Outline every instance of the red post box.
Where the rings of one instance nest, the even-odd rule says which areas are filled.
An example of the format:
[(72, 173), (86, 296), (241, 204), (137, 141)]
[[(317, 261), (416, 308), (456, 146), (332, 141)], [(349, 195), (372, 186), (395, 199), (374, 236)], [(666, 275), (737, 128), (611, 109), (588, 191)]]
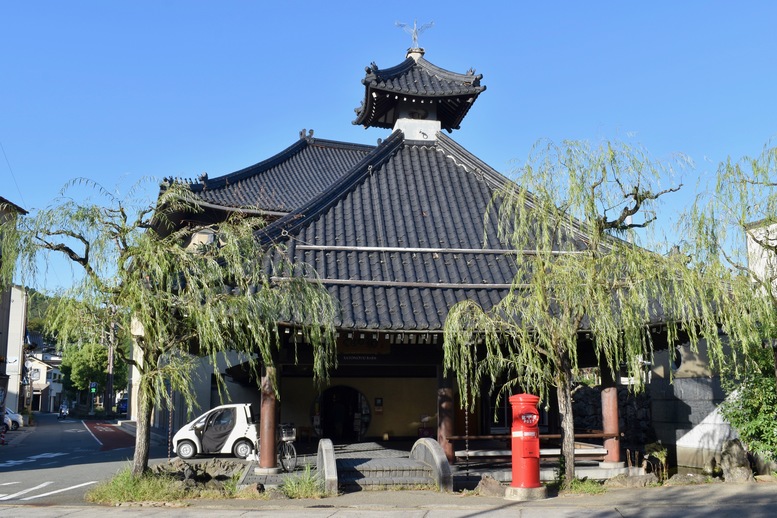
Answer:
[(508, 398), (512, 408), (513, 421), (512, 426), (512, 478), (511, 487), (522, 488), (541, 488), (540, 476), (539, 412), (537, 408), (539, 397), (528, 394), (517, 394)]

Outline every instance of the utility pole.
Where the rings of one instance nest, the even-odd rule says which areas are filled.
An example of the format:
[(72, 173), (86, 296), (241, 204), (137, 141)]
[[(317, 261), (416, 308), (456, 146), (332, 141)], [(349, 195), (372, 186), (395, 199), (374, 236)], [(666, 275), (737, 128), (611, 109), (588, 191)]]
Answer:
[(107, 377), (104, 401), (105, 401), (105, 410), (107, 413), (111, 413), (113, 408), (114, 400), (113, 375), (114, 362), (115, 330), (113, 322), (111, 322), (109, 332), (108, 355)]

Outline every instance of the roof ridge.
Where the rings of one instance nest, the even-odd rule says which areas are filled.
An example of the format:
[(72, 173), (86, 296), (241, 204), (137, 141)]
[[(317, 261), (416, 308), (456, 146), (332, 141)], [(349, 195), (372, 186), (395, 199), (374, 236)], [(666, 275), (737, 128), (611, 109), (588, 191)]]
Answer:
[[(473, 78), (472, 84), (473, 86), (480, 87), (479, 83), (483, 76), (483, 74), (475, 74), (472, 68), (472, 73), (468, 72), (462, 73), (456, 72), (442, 68), (434, 64), (422, 57), (417, 60), (417, 64), (428, 71), (445, 78), (453, 80), (462, 80), (468, 78)], [(485, 86), (481, 87), (485, 90)]]
[(405, 72), (416, 65), (416, 61), (412, 57), (407, 57), (406, 59), (397, 65), (384, 69), (380, 69), (375, 62), (372, 62), (370, 66), (364, 68), (367, 74), (362, 80), (362, 84), (366, 85), (375, 80), (385, 80), (383, 76), (392, 77), (397, 74)]
[(200, 192), (206, 189), (217, 189), (262, 173), (300, 153), (308, 146), (314, 146), (327, 148), (351, 150), (363, 150), (368, 151), (374, 149), (374, 145), (352, 143), (304, 136), (280, 152), (264, 160), (230, 173), (214, 178), (207, 178), (206, 174), (198, 183), (191, 182), (190, 186), (194, 192)]
[(298, 153), (308, 145), (307, 138), (301, 138), (294, 143), (278, 153), (262, 161), (233, 172), (211, 179), (207, 177), (197, 184), (192, 183), (191, 187), (193, 192), (199, 192), (207, 189), (222, 187), (231, 183), (236, 182), (271, 168)]

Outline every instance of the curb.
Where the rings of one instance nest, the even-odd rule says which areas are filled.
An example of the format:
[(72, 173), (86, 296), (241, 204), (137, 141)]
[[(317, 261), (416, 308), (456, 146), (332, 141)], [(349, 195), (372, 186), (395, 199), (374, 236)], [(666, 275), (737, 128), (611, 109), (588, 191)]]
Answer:
[[(118, 420), (117, 423), (118, 426), (131, 435), (136, 436), (136, 422), (129, 420)], [(152, 430), (150, 439), (151, 445), (158, 446), (167, 446), (167, 439)]]

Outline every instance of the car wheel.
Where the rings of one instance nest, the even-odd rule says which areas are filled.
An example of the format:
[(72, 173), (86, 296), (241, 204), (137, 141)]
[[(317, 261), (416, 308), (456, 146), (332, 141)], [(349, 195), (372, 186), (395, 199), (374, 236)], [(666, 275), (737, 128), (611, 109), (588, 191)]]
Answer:
[(180, 458), (184, 459), (188, 459), (192, 458), (196, 455), (197, 451), (195, 446), (193, 442), (187, 440), (183, 440), (178, 444), (176, 453)]
[(253, 450), (253, 445), (249, 440), (245, 439), (239, 439), (233, 446), (232, 451), (234, 456), (238, 458), (243, 459), (247, 458)]
[(11, 430), (15, 431), (16, 430), (19, 428), (19, 425), (16, 421), (12, 422)]

